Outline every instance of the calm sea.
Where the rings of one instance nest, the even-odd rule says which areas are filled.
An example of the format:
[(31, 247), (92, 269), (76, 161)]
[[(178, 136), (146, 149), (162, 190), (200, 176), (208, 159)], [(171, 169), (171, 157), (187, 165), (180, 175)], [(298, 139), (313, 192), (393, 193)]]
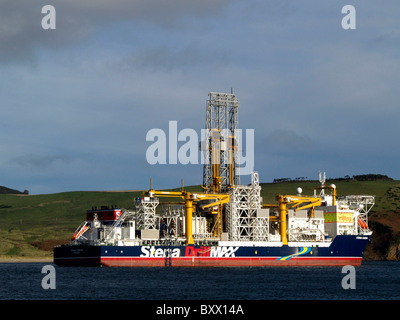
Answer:
[(234, 268), (105, 268), (55, 267), (55, 289), (42, 289), (42, 279), (47, 275), (41, 272), (46, 263), (0, 263), (0, 300), (7, 300), (154, 300), (277, 300), (281, 299), (290, 300), (385, 300), (400, 299), (400, 262), (373, 262), (365, 261), (362, 266), (356, 268), (355, 289), (342, 289), (342, 279), (346, 276), (341, 267), (286, 267), (276, 268), (272, 267)]

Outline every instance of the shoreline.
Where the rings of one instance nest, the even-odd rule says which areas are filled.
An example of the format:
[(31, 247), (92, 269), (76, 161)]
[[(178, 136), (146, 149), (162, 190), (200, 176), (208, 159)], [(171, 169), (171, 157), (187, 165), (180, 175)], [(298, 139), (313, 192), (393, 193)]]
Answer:
[(36, 258), (34, 257), (0, 257), (0, 263), (53, 263), (53, 258), (51, 257)]

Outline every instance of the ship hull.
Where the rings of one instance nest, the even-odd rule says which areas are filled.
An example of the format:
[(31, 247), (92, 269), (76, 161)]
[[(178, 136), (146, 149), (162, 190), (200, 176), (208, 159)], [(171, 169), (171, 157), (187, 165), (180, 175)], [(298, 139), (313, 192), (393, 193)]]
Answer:
[(272, 266), (326, 266), (361, 265), (364, 250), (369, 240), (369, 236), (356, 236), (345, 235), (336, 237), (329, 246), (316, 243), (309, 246), (290, 245), (270, 246), (266, 245), (260, 246), (240, 246), (234, 243), (222, 246), (64, 246), (54, 248), (54, 264), (61, 266), (98, 266), (121, 267), (162, 267), (166, 266), (179, 267), (249, 267)]
[[(281, 262), (274, 257), (268, 258), (252, 258), (244, 257), (242, 258), (218, 258), (202, 259), (182, 258), (174, 259), (170, 266), (179, 267), (243, 267), (286, 266), (337, 266), (350, 265), (357, 266), (361, 265), (362, 258), (354, 257), (350, 258), (346, 257), (342, 257), (330, 259), (318, 258), (299, 258)], [(101, 262), (101, 266), (116, 267), (161, 267), (168, 266), (164, 259), (156, 258), (140, 258), (130, 257), (132, 258), (102, 259)]]

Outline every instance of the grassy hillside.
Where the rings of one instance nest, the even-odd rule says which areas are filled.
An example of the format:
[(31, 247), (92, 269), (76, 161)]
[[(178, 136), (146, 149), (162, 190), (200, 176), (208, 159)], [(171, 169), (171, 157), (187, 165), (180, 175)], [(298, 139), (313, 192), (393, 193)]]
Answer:
[(85, 212), (93, 206), (110, 205), (116, 205), (127, 209), (133, 207), (133, 199), (140, 195), (140, 192), (68, 192), (64, 193), (39, 195), (10, 195), (0, 194), (0, 257), (9, 257), (13, 256), (30, 257), (51, 257), (52, 251), (40, 250), (40, 248), (46, 248), (46, 244), (51, 246), (58, 243), (67, 242), (75, 230), (85, 218)]
[[(325, 185), (335, 184), (336, 186), (338, 195), (351, 195), (355, 194), (362, 195), (376, 195), (376, 204), (371, 213), (384, 210), (394, 210), (399, 203), (385, 196), (390, 189), (400, 185), (400, 181), (396, 180), (391, 180), (383, 181), (385, 180), (371, 181), (342, 181), (328, 180)], [(320, 182), (287, 182), (283, 183), (265, 183), (261, 184), (262, 188), (263, 203), (275, 203), (275, 195), (280, 194), (296, 194), (297, 187), (301, 187), (303, 190), (303, 195), (313, 195), (314, 189), (320, 187)]]
[[(71, 192), (40, 195), (0, 194), (0, 258), (17, 257), (52, 257), (52, 247), (56, 244), (68, 242), (75, 230), (85, 218), (85, 212), (93, 206), (114, 205), (128, 209), (133, 208), (133, 200), (141, 194), (140, 190), (136, 192)], [(376, 204), (369, 216), (370, 225), (374, 232), (372, 242), (368, 247), (366, 254), (368, 259), (400, 259), (400, 181), (393, 180), (383, 181), (342, 181), (327, 181), (327, 185), (333, 183), (337, 186), (338, 195), (361, 194), (376, 195)], [(275, 203), (275, 195), (280, 194), (296, 194), (296, 187), (301, 187), (304, 195), (312, 195), (314, 187), (319, 187), (319, 182), (284, 182), (280, 183), (261, 183), (263, 203)], [(186, 190), (197, 191), (202, 189), (198, 186), (185, 187)], [(164, 201), (178, 201), (171, 198)]]

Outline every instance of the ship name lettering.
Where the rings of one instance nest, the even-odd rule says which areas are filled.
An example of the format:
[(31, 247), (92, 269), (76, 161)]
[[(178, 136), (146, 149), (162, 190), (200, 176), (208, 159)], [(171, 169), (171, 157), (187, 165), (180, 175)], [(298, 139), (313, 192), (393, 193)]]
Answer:
[(202, 246), (198, 248), (196, 248), (192, 246), (187, 246), (185, 252), (185, 256), (191, 256), (202, 257), (206, 257), (210, 256), (210, 253), (211, 251), (209, 246)]
[(175, 248), (168, 252), (169, 249), (157, 248), (156, 250), (155, 246), (142, 246), (141, 249), (142, 255), (141, 253), (140, 257), (165, 257), (170, 254), (172, 258), (173, 257), (178, 257), (180, 256), (180, 252), (179, 248)]
[(211, 253), (210, 256), (213, 257), (235, 257), (235, 252), (240, 248), (238, 247), (234, 247), (232, 246), (228, 247), (222, 246), (224, 247), (214, 247), (211, 249)]

